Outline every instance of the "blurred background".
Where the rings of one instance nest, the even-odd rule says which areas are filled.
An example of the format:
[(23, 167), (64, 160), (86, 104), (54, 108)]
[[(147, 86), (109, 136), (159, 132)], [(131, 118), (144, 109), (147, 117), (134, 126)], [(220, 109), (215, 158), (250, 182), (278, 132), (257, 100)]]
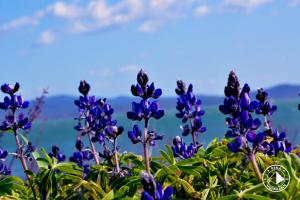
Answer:
[[(77, 97), (79, 81), (84, 80), (91, 84), (91, 94), (100, 97), (107, 97), (109, 102), (115, 109), (115, 119), (126, 128), (119, 142), (120, 150), (135, 151), (141, 154), (139, 145), (131, 145), (126, 133), (134, 124), (126, 118), (126, 113), (131, 107), (131, 102), (138, 99), (130, 97), (130, 85), (136, 82), (136, 74), (142, 67), (148, 74), (151, 80), (164, 91), (160, 101), (161, 107), (167, 111), (163, 120), (150, 122), (150, 127), (165, 135), (164, 142), (171, 143), (173, 136), (181, 135), (180, 120), (175, 117), (176, 96), (174, 91), (178, 78), (194, 85), (194, 90), (202, 100), (206, 113), (202, 120), (208, 130), (200, 139), (205, 145), (214, 137), (223, 137), (226, 131), (225, 118), (218, 110), (218, 106), (223, 102), (223, 92), (229, 71), (233, 70), (237, 73), (242, 84), (247, 82), (251, 87), (253, 94), (262, 87), (268, 91), (272, 100), (279, 108), (272, 118), (274, 127), (287, 132), (288, 137), (299, 145), (300, 113), (297, 109), (300, 98), (297, 94), (300, 90), (300, 56), (300, 26), (298, 25), (300, 17), (300, 0), (130, 0), (74, 0), (66, 1), (34, 0), (20, 1), (0, 1), (0, 82), (13, 84), (18, 81), (21, 85), (20, 92), (26, 100), (31, 100), (31, 107), (36, 104), (35, 98), (40, 96), (45, 88), (48, 92), (42, 105), (42, 111), (28, 135), (29, 139), (37, 146), (44, 146), (48, 152), (53, 144), (59, 145), (66, 155), (70, 156), (75, 149), (74, 145), (77, 134), (73, 127), (77, 123), (73, 118), (78, 116), (74, 101)], [(14, 153), (13, 137), (7, 133), (2, 133), (0, 145)], [(157, 149), (163, 147), (163, 142), (153, 148), (153, 154), (157, 154)], [(6, 115), (2, 110), (0, 114), (1, 120)], [(0, 98), (4, 97), (1, 93)]]

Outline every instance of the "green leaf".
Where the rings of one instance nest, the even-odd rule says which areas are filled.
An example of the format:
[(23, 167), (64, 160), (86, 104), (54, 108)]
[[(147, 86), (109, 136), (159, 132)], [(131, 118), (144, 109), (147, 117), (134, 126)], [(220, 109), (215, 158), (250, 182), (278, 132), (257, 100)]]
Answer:
[(223, 197), (221, 197), (217, 200), (235, 200), (239, 199), (238, 195), (236, 194), (232, 195), (228, 195)]
[(292, 161), (292, 162), (295, 166), (297, 169), (298, 170), (300, 170), (300, 159), (296, 154), (292, 153), (290, 154)]
[(102, 200), (113, 200), (114, 198), (114, 191), (112, 190), (104, 196)]
[(42, 148), (40, 149), (44, 157), (50, 164), (51, 166), (52, 160), (51, 158), (45, 150), (46, 149)]
[(202, 195), (201, 200), (206, 200), (208, 195), (210, 191), (210, 189), (205, 189), (202, 191)]
[(28, 144), (28, 139), (25, 137), (27, 136), (25, 136), (21, 133), (17, 134), (20, 136), (25, 143), (26, 144)]
[(54, 168), (59, 170), (63, 172), (67, 172), (67, 173), (76, 175), (80, 176), (82, 175), (82, 171), (76, 164), (65, 162), (61, 162), (63, 163), (58, 163), (58, 164), (54, 166)]
[(171, 160), (171, 163), (169, 164), (175, 164), (176, 162), (175, 158), (174, 157), (173, 152), (169, 145), (165, 145), (165, 146), (167, 150), (167, 152)]
[(115, 198), (118, 199), (119, 199), (125, 196), (129, 190), (129, 187), (127, 186), (123, 186), (118, 190), (117, 191), (115, 195)]
[(191, 185), (186, 181), (184, 179), (180, 179), (180, 177), (178, 180), (180, 184), (188, 195), (191, 197), (193, 197), (195, 199), (201, 199), (202, 194), (199, 192), (195, 191), (195, 190), (192, 185)]
[(160, 150), (161, 155), (164, 157), (167, 162), (171, 165), (173, 164), (172, 160), (166, 152), (162, 150)]
[(39, 167), (42, 167), (47, 169), (49, 168), (47, 167), (51, 165), (51, 161), (49, 164), (49, 161), (45, 158), (39, 157), (41, 158), (37, 158), (36, 161), (37, 162)]
[(243, 198), (251, 200), (274, 200), (274, 199), (259, 195), (253, 194), (245, 194), (244, 193)]

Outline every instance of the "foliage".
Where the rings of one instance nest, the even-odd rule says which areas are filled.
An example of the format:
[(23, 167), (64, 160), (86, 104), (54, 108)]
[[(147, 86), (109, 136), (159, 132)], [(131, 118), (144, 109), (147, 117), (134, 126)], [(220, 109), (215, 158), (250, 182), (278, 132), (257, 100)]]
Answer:
[[(183, 124), (190, 119), (193, 123), (189, 126), (185, 126), (191, 129), (190, 133), (193, 137), (194, 142), (188, 147), (180, 137), (176, 137), (173, 142), (174, 146), (165, 145), (165, 149), (160, 151), (160, 156), (148, 158), (148, 145), (153, 145), (155, 140), (162, 140), (162, 136), (148, 130), (147, 123), (150, 118), (160, 119), (164, 114), (164, 110), (160, 110), (156, 101), (150, 102), (149, 98), (157, 99), (162, 93), (161, 89), (155, 89), (154, 84), (148, 85), (148, 76), (141, 70), (138, 75), (137, 80), (138, 84), (131, 87), (132, 94), (143, 98), (139, 103), (133, 102), (133, 110), (127, 113), (128, 118), (137, 121), (144, 121), (144, 139), (139, 128), (136, 124), (128, 134), (132, 143), (141, 143), (146, 147), (143, 156), (135, 154), (131, 152), (121, 153), (117, 151), (116, 138), (122, 133), (123, 128), (116, 126), (117, 122), (112, 119), (113, 110), (104, 98), (97, 101), (94, 96), (88, 96), (90, 86), (84, 81), (80, 82), (79, 90), (82, 95), (75, 103), (79, 107), (78, 129), (80, 137), (76, 139), (76, 151), (68, 162), (58, 146), (53, 145), (52, 151), (48, 153), (43, 149), (32, 145), (21, 131), (29, 131), (31, 126), (31, 120), (19, 114), (17, 119), (17, 110), (28, 107), (28, 102), (24, 101), (21, 96), (15, 94), (20, 87), (18, 83), (13, 87), (7, 84), (2, 85), (1, 90), (8, 95), (0, 105), (2, 109), (9, 111), (1, 129), (13, 134), (16, 139), (17, 153), (10, 153), (0, 147), (0, 199), (59, 199), (78, 199), (129, 200), (133, 199), (158, 200), (178, 199), (223, 200), (247, 199), (256, 200), (280, 199), (287, 200), (293, 200), (300, 199), (300, 150), (293, 146), (287, 146), (286, 135), (271, 129), (268, 117), (277, 109), (266, 100), (266, 94), (261, 88), (258, 92), (257, 102), (251, 103), (249, 95), (250, 88), (246, 84), (240, 93), (237, 77), (231, 73), (225, 91), (226, 99), (220, 109), (223, 113), (230, 116), (227, 120), (231, 137), (227, 137), (220, 140), (216, 138), (205, 147), (200, 145), (194, 136), (205, 131), (200, 118), (204, 113), (200, 108), (200, 102), (192, 93), (192, 86), (186, 91), (182, 81), (178, 82), (178, 87), (176, 91), (179, 96), (179, 118), (184, 119)], [(274, 164), (284, 166), (291, 176), (289, 185), (284, 191), (275, 193), (267, 190), (261, 182), (256, 170), (263, 171), (269, 166)], [(268, 151), (258, 150), (259, 144), (264, 145), (263, 141), (255, 142), (260, 135), (252, 132), (259, 123), (253, 119), (250, 113), (254, 111), (265, 116), (265, 129), (269, 146)], [(16, 157), (21, 161), (26, 175), (26, 179), (8, 175), (10, 171), (4, 163), (9, 155)], [(105, 141), (112, 142), (113, 149), (105, 156), (105, 152), (100, 153), (93, 144), (97, 142), (103, 146)], [(244, 137), (243, 142), (253, 143), (249, 152), (245, 152), (235, 146), (239, 136)], [(90, 140), (90, 148), (85, 148), (80, 138), (86, 134)], [(34, 162), (38, 168), (37, 173), (27, 168), (27, 162)], [(234, 104), (236, 110), (230, 110)], [(272, 144), (275, 151), (270, 151)]]

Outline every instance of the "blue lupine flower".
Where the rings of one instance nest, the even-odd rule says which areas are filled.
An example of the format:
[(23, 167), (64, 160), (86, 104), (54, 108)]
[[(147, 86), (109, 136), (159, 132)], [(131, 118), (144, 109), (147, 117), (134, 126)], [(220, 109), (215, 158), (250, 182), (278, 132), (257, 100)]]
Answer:
[[(0, 126), (0, 130), (5, 131), (12, 131), (15, 138), (17, 150), (17, 158), (19, 158), (22, 164), (24, 171), (28, 170), (26, 159), (30, 158), (30, 153), (35, 149), (31, 144), (25, 145), (19, 139), (19, 130), (28, 131), (31, 127), (31, 123), (27, 116), (26, 118), (23, 113), (20, 112), (21, 109), (26, 109), (29, 105), (29, 101), (25, 101), (21, 95), (16, 94), (21, 86), (17, 83), (13, 86), (4, 83), (1, 87), (1, 91), (8, 95), (4, 97), (3, 102), (0, 102), (0, 109), (7, 111), (6, 115), (4, 120)], [(1, 173), (8, 174), (9, 170), (8, 168), (1, 164), (0, 169)], [(28, 180), (30, 178), (27, 174)]]
[(137, 81), (138, 82), (136, 85), (132, 85), (131, 87), (131, 91), (134, 96), (138, 96), (144, 99), (152, 98), (156, 99), (160, 97), (162, 93), (162, 90), (159, 88), (156, 89), (153, 82), (149, 85), (148, 84), (149, 79), (148, 78), (147, 74), (142, 70), (140, 70), (139, 74), (138, 72)]
[(14, 86), (7, 84), (3, 84), (1, 87), (1, 91), (4, 93), (12, 95), (18, 91), (20, 87), (20, 85), (17, 81)]
[[(251, 101), (249, 93), (250, 93), (250, 88), (248, 84), (245, 84), (240, 92), (240, 84), (236, 75), (232, 70), (229, 75), (227, 86), (226, 86), (224, 91), (225, 95), (224, 104), (219, 106), (219, 110), (225, 115), (229, 115), (226, 119), (227, 124), (229, 129), (226, 133), (226, 138), (233, 138), (233, 140), (227, 145), (230, 151), (235, 152), (239, 152), (243, 148), (247, 149), (248, 153), (255, 153), (260, 145), (265, 139), (264, 135), (260, 133), (256, 135), (255, 131), (260, 127), (261, 123), (260, 119), (252, 117), (252, 113), (259, 107), (259, 102), (255, 101)], [(248, 148), (251, 143), (252, 151)]]
[(91, 160), (94, 159), (94, 156), (93, 151), (92, 153), (90, 149), (84, 149), (84, 145), (82, 141), (79, 139), (77, 139), (75, 145), (76, 149), (77, 149), (69, 159), (70, 161), (74, 162), (79, 166), (83, 168), (84, 176), (85, 176), (88, 174), (90, 163)]
[(175, 91), (178, 96), (176, 109), (178, 110), (178, 113), (176, 113), (176, 116), (181, 119), (184, 124), (181, 127), (183, 136), (186, 136), (190, 134), (192, 135), (193, 143), (194, 147), (198, 146), (198, 144), (197, 137), (198, 133), (203, 133), (206, 131), (206, 127), (203, 127), (202, 121), (201, 117), (203, 116), (205, 112), (202, 108), (201, 105), (202, 103), (200, 99), (197, 99), (193, 92), (193, 85), (191, 84), (190, 83), (187, 89), (185, 84), (182, 80), (178, 80), (180, 81), (177, 81), (177, 87)]
[(0, 147), (0, 174), (3, 175), (9, 175), (11, 174), (11, 170), (4, 164), (4, 162), (8, 154), (8, 152)]
[(288, 141), (286, 137), (286, 133), (284, 132), (279, 133), (276, 129), (268, 129), (264, 132), (270, 142), (265, 141), (261, 147), (264, 152), (265, 153), (269, 155), (269, 156), (274, 155), (276, 156), (280, 151), (288, 153), (290, 153), (293, 148), (291, 143), (289, 142)]
[(84, 96), (88, 96), (87, 95), (90, 89), (90, 85), (84, 80), (82, 81), (81, 81), (78, 89), (80, 93)]
[(26, 148), (23, 154), (25, 156), (31, 160), (33, 158), (30, 157), (30, 153), (34, 153), (32, 152), (36, 151), (36, 147), (31, 143), (33, 142), (28, 142), (28, 144), (24, 146), (26, 147)]
[(139, 143), (143, 143), (144, 147), (144, 159), (146, 171), (150, 174), (150, 165), (148, 155), (148, 145), (153, 146), (156, 140), (160, 140), (164, 138), (153, 131), (148, 130), (148, 123), (151, 118), (157, 119), (157, 120), (164, 116), (164, 110), (159, 109), (159, 105), (157, 101), (152, 102), (148, 99), (152, 98), (156, 99), (160, 97), (162, 93), (162, 90), (158, 88), (155, 88), (154, 83), (148, 84), (149, 79), (146, 73), (142, 70), (140, 70), (137, 76), (137, 84), (131, 86), (131, 91), (134, 96), (139, 96), (142, 100), (139, 102), (133, 102), (131, 111), (127, 112), (127, 117), (134, 121), (139, 121), (144, 120), (144, 138), (141, 137), (141, 132), (138, 126), (134, 124), (133, 130), (128, 132), (128, 135), (130, 139), (134, 144)]
[(15, 118), (10, 114), (6, 115), (4, 122), (3, 120), (1, 127), (0, 125), (0, 130), (6, 131), (11, 130), (15, 129), (13, 128), (15, 127), (19, 129), (23, 129), (25, 131), (29, 130), (31, 127), (31, 122), (30, 122), (28, 117), (24, 117), (24, 114), (22, 113), (20, 113), (17, 119), (13, 119)]
[(235, 153), (240, 151), (243, 143), (242, 138), (241, 136), (237, 136), (233, 141), (227, 144), (228, 148), (230, 151)]
[(2, 160), (3, 158), (3, 160), (7, 157), (8, 153), (8, 152), (0, 147), (0, 160)]
[(155, 101), (151, 103), (150, 102), (147, 98), (146, 100), (141, 100), (140, 103), (133, 102), (132, 105), (132, 111), (127, 113), (127, 117), (132, 120), (136, 120), (140, 121), (143, 119), (148, 119), (152, 117), (156, 119), (159, 119), (164, 116), (164, 110), (159, 109), (159, 105), (158, 105), (157, 101)]
[(194, 147), (194, 145), (192, 143), (188, 146), (184, 143), (182, 138), (180, 136), (176, 136), (173, 140), (172, 152), (173, 152), (174, 157), (179, 157), (184, 159), (193, 157), (196, 152), (197, 154), (198, 149), (202, 146), (200, 145), (196, 146), (198, 147)]
[(52, 152), (51, 152), (48, 154), (52, 159), (53, 157), (57, 159), (58, 162), (62, 162), (65, 161), (66, 157), (64, 154), (60, 153), (60, 150), (58, 146), (53, 145), (52, 148)]
[(172, 188), (170, 187), (166, 187), (164, 191), (162, 187), (158, 182), (157, 184), (152, 176), (146, 173), (142, 173), (142, 183), (144, 190), (143, 194), (142, 192), (141, 200), (171, 200), (174, 192)]
[(256, 113), (259, 114), (261, 114), (265, 116), (268, 115), (270, 116), (271, 115), (277, 110), (277, 106), (276, 105), (272, 105), (272, 103), (268, 101), (268, 93), (261, 88), (262, 89), (258, 89), (258, 94), (257, 92), (256, 99), (258, 100), (259, 104), (258, 108), (256, 109)]
[(141, 132), (138, 126), (138, 125), (135, 124), (133, 127), (133, 130), (128, 132), (128, 136), (132, 142), (133, 143), (135, 144), (142, 141), (141, 134)]

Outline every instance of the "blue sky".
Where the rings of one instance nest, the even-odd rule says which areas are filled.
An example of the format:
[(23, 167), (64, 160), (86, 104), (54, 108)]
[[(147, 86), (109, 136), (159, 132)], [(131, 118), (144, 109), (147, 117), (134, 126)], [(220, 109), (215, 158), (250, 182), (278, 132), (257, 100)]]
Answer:
[(254, 90), (259, 87), (267, 87), (282, 83), (300, 84), (300, 28), (299, 24), (300, 16), (300, 0), (147, 0), (85, 0), (57, 1), (43, 0), (9, 1), (0, 1), (0, 60), (1, 82), (13, 83), (17, 81), (21, 82), (23, 95), (28, 98), (33, 98), (41, 93), (42, 88), (49, 87), (50, 95), (61, 94), (76, 94), (79, 81), (84, 79), (91, 83), (93, 94), (110, 97), (129, 94), (130, 85), (135, 82), (136, 74), (140, 68), (144, 68), (156, 85), (162, 88), (166, 96), (173, 96), (177, 78), (194, 83), (196, 92), (204, 94), (222, 94), (228, 73), (232, 68), (237, 72), (242, 82), (248, 82)]

